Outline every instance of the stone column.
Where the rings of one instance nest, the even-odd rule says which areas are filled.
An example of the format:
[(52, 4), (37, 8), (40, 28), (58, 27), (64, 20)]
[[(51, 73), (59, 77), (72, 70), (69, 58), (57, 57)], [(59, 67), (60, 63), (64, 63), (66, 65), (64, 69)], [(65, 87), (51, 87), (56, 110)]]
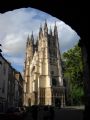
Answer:
[(90, 115), (88, 114), (90, 110), (90, 61), (89, 57), (90, 51), (89, 50), (87, 40), (89, 39), (83, 40), (83, 39), (79, 41), (79, 46), (81, 47), (83, 59), (83, 75), (84, 89), (85, 96), (84, 97), (85, 108), (84, 117), (85, 120), (89, 117), (88, 116), (90, 117)]

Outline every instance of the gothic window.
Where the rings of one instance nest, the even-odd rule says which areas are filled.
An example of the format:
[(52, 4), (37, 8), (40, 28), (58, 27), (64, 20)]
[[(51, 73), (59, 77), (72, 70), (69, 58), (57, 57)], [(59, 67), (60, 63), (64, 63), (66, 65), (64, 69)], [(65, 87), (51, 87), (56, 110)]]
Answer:
[(49, 53), (51, 57), (51, 50), (49, 50)]
[(52, 85), (55, 86), (57, 85), (57, 82), (55, 78), (52, 78)]
[(52, 49), (51, 54), (52, 58), (54, 56), (53, 51)]
[(57, 47), (56, 46), (56, 42), (57, 41), (53, 40), (53, 46)]
[(52, 51), (52, 56), (56, 57), (56, 50), (54, 48)]
[(54, 75), (54, 71), (51, 71), (51, 75)]
[(55, 49), (53, 52), (54, 56), (56, 55)]
[(28, 105), (31, 106), (31, 99), (29, 97), (28, 101)]
[(50, 64), (51, 62), (51, 57), (50, 59)]
[(50, 40), (48, 40), (48, 44), (50, 47)]
[(3, 80), (2, 91), (3, 94), (5, 91), (5, 80)]

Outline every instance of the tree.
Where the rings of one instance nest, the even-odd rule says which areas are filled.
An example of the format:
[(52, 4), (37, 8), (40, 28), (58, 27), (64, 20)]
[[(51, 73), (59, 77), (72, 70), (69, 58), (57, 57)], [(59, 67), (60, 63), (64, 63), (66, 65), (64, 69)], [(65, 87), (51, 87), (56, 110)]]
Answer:
[(81, 50), (79, 46), (77, 45), (79, 44), (75, 45), (75, 47), (71, 49), (66, 52), (63, 53), (62, 57), (63, 67), (63, 71), (64, 77), (66, 84), (66, 88), (68, 89), (66, 89), (68, 94), (66, 94), (67, 96), (67, 101), (68, 99), (70, 103), (75, 105), (78, 104), (82, 104), (82, 98), (84, 94), (83, 89), (83, 70), (82, 57)]

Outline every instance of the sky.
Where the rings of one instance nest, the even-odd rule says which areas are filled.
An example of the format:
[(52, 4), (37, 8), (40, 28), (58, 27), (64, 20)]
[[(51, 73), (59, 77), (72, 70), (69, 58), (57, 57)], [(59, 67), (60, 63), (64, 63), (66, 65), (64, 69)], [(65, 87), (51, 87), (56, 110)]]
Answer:
[(77, 44), (80, 38), (78, 34), (69, 26), (62, 21), (46, 13), (39, 10), (35, 9), (28, 7), (30, 8), (24, 8), (18, 9), (11, 11), (9, 11), (3, 14), (0, 13), (0, 44), (2, 44), (2, 46), (1, 48), (3, 52), (2, 53), (3, 55), (12, 65), (17, 70), (21, 72), (23, 72), (24, 66), (26, 47), (27, 36), (32, 34), (32, 30), (35, 38), (36, 39), (37, 39), (39, 31), (40, 26), (41, 24), (43, 28), (43, 26), (45, 22), (45, 18), (47, 21), (48, 29), (50, 29), (50, 25), (53, 31), (55, 23), (55, 21), (57, 26), (58, 32), (59, 44), (61, 53), (62, 53), (73, 47), (74, 47), (75, 44)]

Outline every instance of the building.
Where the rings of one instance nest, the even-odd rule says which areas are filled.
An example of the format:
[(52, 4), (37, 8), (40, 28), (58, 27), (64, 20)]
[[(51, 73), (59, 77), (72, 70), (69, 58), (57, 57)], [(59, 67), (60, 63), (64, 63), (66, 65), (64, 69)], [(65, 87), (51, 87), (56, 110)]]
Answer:
[(43, 29), (42, 26), (40, 26), (38, 39), (37, 38), (35, 45), (34, 42), (34, 37), (32, 32), (30, 39), (28, 35), (26, 46), (26, 57), (25, 62), (24, 79), (24, 102), (23, 104), (27, 106), (32, 105), (38, 104), (45, 105), (52, 105), (54, 106), (61, 103), (63, 106), (65, 103), (65, 99), (63, 82), (62, 73), (61, 61), (59, 45), (58, 37), (58, 33), (56, 23), (54, 27), (54, 33), (50, 27), (50, 32), (48, 32), (48, 28), (46, 20)]
[(0, 112), (4, 112), (10, 107), (15, 107), (22, 106), (23, 104), (23, 79), (20, 72), (19, 72), (11, 66), (11, 64), (3, 57), (1, 53), (0, 54)]
[(8, 95), (7, 99), (8, 103), (8, 107), (16, 107), (24, 105), (23, 104), (23, 79), (20, 72), (19, 72), (15, 69), (11, 67), (9, 69), (9, 75), (8, 79), (9, 77), (8, 82), (8, 91), (7, 89), (8, 92), (7, 97)]
[(8, 104), (7, 104), (9, 109), (9, 107), (14, 107), (15, 101), (14, 103), (15, 90), (15, 85), (16, 87), (15, 83), (16, 85), (15, 78), (15, 69), (11, 67), (13, 66), (10, 65), (8, 71), (8, 83), (7, 96), (7, 100)]
[(23, 106), (23, 93), (24, 95), (23, 86), (23, 79), (21, 73), (16, 71), (15, 75), (16, 81), (16, 88), (15, 93), (16, 91), (15, 96), (15, 97), (18, 102), (17, 101), (18, 104), (16, 105), (21, 106)]
[(7, 108), (7, 96), (8, 82), (8, 75), (9, 63), (2, 55), (0, 52), (0, 112), (4, 112)]

